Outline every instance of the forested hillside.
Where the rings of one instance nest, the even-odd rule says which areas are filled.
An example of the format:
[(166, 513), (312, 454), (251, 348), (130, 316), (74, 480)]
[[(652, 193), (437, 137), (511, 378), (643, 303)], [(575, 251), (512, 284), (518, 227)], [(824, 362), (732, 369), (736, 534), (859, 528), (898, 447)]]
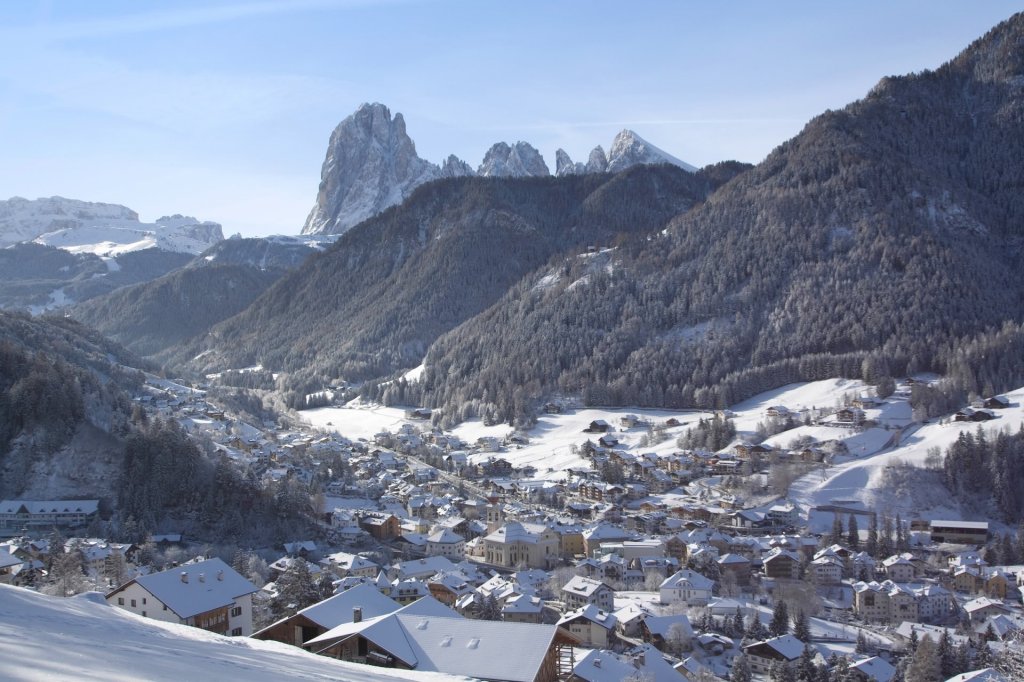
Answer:
[(673, 167), (638, 167), (617, 175), (514, 179), (458, 178), (438, 181), (419, 187), (408, 201), (348, 231), (335, 245), (277, 283), (244, 312), (215, 328), (207, 340), (188, 346), (178, 359), (200, 358), (194, 369), (238, 367), (261, 363), (272, 370), (290, 372), (290, 389), (318, 388), (331, 378), (368, 379), (417, 365), (437, 337), (492, 305), (526, 274), (549, 262), (559, 262), (569, 253), (628, 240), (630, 235), (649, 235), (664, 227), (668, 220), (703, 199), (718, 183), (744, 169), (740, 164), (717, 167), (712, 172), (692, 174)]
[(521, 281), (497, 304), (439, 339), (428, 354), (422, 386), (399, 386), (406, 400), (445, 407), (451, 419), (482, 412), (496, 419), (512, 419), (550, 392), (582, 393), (593, 404), (722, 405), (792, 380), (862, 374), (869, 378), (956, 365), (965, 385), (979, 383), (975, 374), (996, 361), (1004, 366), (1003, 382), (1020, 373), (1020, 361), (989, 355), (966, 367), (959, 349), (977, 334), (1023, 318), (1024, 270), (1019, 268), (1024, 218), (1024, 50), (1024, 14), (1003, 23), (939, 70), (882, 80), (863, 100), (813, 119), (800, 135), (777, 148), (763, 163), (721, 188), (696, 210), (682, 215), (659, 238), (628, 241), (607, 256), (607, 266), (594, 269), (586, 258), (572, 259)]
[(175, 422), (150, 419), (130, 398), (143, 390), (145, 364), (131, 353), (77, 322), (59, 317), (30, 318), (27, 314), (0, 312), (0, 498), (58, 499), (63, 498), (98, 498), (110, 525), (137, 541), (167, 524), (212, 539), (263, 542), (305, 530), (308, 503), (303, 507), (291, 481), (267, 489), (256, 485), (210, 448), (206, 453)]
[(152, 280), (120, 289), (73, 307), (70, 312), (75, 318), (98, 329), (108, 336), (142, 355), (160, 357), (165, 351), (209, 330), (212, 326), (240, 312), (288, 271), (297, 267), (318, 249), (317, 242), (303, 238), (271, 237), (223, 240), (190, 262), (187, 266)]

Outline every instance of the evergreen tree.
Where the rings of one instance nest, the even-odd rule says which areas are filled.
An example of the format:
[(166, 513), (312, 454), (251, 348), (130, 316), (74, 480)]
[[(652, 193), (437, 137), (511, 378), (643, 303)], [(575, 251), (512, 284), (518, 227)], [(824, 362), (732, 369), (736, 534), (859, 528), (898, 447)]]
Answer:
[(773, 616), (768, 627), (770, 635), (774, 637), (782, 635), (789, 632), (790, 625), (787, 605), (784, 600), (780, 599), (776, 601), (773, 611)]
[(809, 620), (803, 609), (800, 609), (794, 621), (793, 634), (795, 638), (805, 643), (809, 643), (811, 638), (809, 624)]
[(730, 682), (751, 682), (752, 678), (752, 673), (749, 662), (745, 654), (741, 654), (734, 659), (730, 678)]
[(894, 541), (893, 532), (893, 525), (891, 517), (885, 512), (882, 517), (882, 528), (878, 543), (878, 556), (882, 558), (887, 558), (893, 554)]
[(827, 541), (829, 545), (839, 544), (843, 542), (843, 526), (841, 518), (838, 512), (836, 512), (833, 519), (831, 531)]
[(867, 642), (866, 637), (863, 630), (858, 628), (858, 631), (856, 643), (855, 652), (859, 654), (865, 654), (868, 650), (868, 646)]
[(816, 682), (817, 676), (817, 670), (814, 662), (815, 654), (815, 650), (806, 642), (797, 665), (796, 676), (797, 682)]
[(847, 530), (847, 543), (850, 550), (854, 552), (859, 551), (860, 544), (858, 523), (855, 515), (851, 513), (848, 517)]
[(869, 523), (869, 528), (865, 548), (866, 552), (873, 557), (878, 557), (878, 519), (876, 511), (872, 513)]
[(937, 653), (940, 663), (940, 668), (943, 680), (948, 678), (954, 675), (956, 666), (955, 661), (955, 651), (947, 630), (944, 629), (938, 642)]

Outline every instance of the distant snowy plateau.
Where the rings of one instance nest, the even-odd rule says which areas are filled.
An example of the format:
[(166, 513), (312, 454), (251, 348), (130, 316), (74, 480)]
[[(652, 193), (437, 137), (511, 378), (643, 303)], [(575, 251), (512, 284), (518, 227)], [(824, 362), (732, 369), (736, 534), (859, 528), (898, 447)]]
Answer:
[(223, 239), (221, 224), (179, 215), (161, 217), (153, 223), (141, 223), (137, 213), (121, 205), (89, 202), (56, 197), (32, 200), (16, 197), (0, 202), (0, 248), (31, 241), (39, 244), (59, 248), (72, 253), (90, 253), (106, 259), (130, 252), (153, 248), (173, 252), (197, 255)]

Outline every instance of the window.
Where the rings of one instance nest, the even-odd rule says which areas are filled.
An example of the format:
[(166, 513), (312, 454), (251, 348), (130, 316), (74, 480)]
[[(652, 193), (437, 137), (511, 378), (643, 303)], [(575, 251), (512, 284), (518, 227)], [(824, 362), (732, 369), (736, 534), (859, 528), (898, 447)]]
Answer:
[(141, 615), (144, 617), (146, 617), (147, 616), (147, 612), (144, 610), (143, 610)]
[(147, 604), (147, 598), (143, 597), (145, 598), (142, 598), (142, 604), (145, 605)]
[(166, 604), (163, 605), (163, 610), (166, 611), (168, 610), (168, 608)]
[(231, 632), (231, 636), (241, 636), (242, 634), (242, 628), (234, 628)]
[(118, 604), (119, 606), (123, 606), (125, 603), (124, 599), (123, 597), (119, 597), (118, 600)]
[(242, 613), (242, 608), (237, 606), (231, 609), (231, 617), (237, 617), (241, 615)]
[(135, 599), (131, 599), (131, 601), (130, 603), (133, 608), (137, 606), (136, 601)]

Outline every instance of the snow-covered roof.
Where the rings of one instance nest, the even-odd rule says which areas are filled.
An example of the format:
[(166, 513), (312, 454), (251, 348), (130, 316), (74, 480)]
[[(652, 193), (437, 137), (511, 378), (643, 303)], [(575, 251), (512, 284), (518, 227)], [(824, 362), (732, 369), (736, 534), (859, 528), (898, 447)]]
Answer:
[(714, 581), (697, 572), (690, 569), (682, 569), (666, 579), (659, 585), (659, 589), (672, 589), (684, 584), (688, 584), (691, 588), (699, 590), (711, 590), (714, 585)]
[(399, 603), (384, 595), (376, 587), (363, 583), (299, 611), (296, 615), (302, 615), (328, 630), (344, 623), (352, 622), (355, 607), (361, 609), (363, 620), (395, 612), (402, 607)]
[(602, 650), (591, 650), (579, 661), (573, 669), (574, 676), (587, 682), (620, 682), (633, 676), (637, 675), (638, 671), (633, 665), (610, 651)]
[(99, 500), (47, 500), (41, 501), (19, 500), (2, 500), (0, 504), (0, 514), (17, 514), (22, 506), (29, 514), (74, 513), (80, 513), (91, 514), (97, 512)]
[(351, 622), (343, 623), (320, 635), (308, 641), (303, 645), (313, 651), (317, 651), (353, 634), (360, 633), (364, 634), (369, 628), (388, 627), (380, 625), (398, 613), (428, 618), (436, 617), (447, 618), (463, 618), (458, 613), (436, 599), (428, 595), (421, 598), (391, 613), (371, 618), (364, 618), (360, 623)]
[(759, 642), (747, 645), (743, 650), (747, 651), (764, 646), (768, 647), (777, 652), (786, 659), (791, 661), (801, 657), (805, 644), (792, 635), (787, 634)]
[(617, 619), (615, 615), (599, 608), (593, 604), (589, 604), (585, 606), (565, 614), (556, 624), (563, 625), (578, 619), (582, 618), (595, 623), (609, 630), (614, 629), (617, 623)]
[(255, 586), (220, 559), (213, 558), (161, 572), (140, 576), (114, 590), (105, 597), (109, 600), (132, 583), (137, 583), (181, 618), (187, 618), (232, 604), (236, 598), (258, 591)]
[[(500, 679), (515, 682), (532, 682), (537, 676), (549, 648), (558, 630), (556, 626), (465, 619), (438, 602), (414, 607), (430, 598), (426, 597), (394, 613), (368, 621), (343, 625), (308, 642), (313, 650), (358, 634), (417, 671), (434, 671), (485, 679)], [(452, 615), (436, 615), (439, 607)]]
[(863, 672), (867, 679), (873, 679), (877, 682), (888, 682), (893, 676), (895, 672), (895, 668), (885, 660), (875, 656), (850, 664), (850, 668)]
[(601, 581), (581, 576), (578, 576), (571, 579), (561, 590), (573, 594), (585, 597), (589, 597), (596, 593), (600, 588), (611, 589), (606, 584)]
[(422, 576), (427, 577), (439, 572), (449, 572), (457, 569), (455, 566), (447, 557), (441, 556), (432, 556), (423, 558), (401, 562), (397, 564), (398, 573), (402, 577)]

